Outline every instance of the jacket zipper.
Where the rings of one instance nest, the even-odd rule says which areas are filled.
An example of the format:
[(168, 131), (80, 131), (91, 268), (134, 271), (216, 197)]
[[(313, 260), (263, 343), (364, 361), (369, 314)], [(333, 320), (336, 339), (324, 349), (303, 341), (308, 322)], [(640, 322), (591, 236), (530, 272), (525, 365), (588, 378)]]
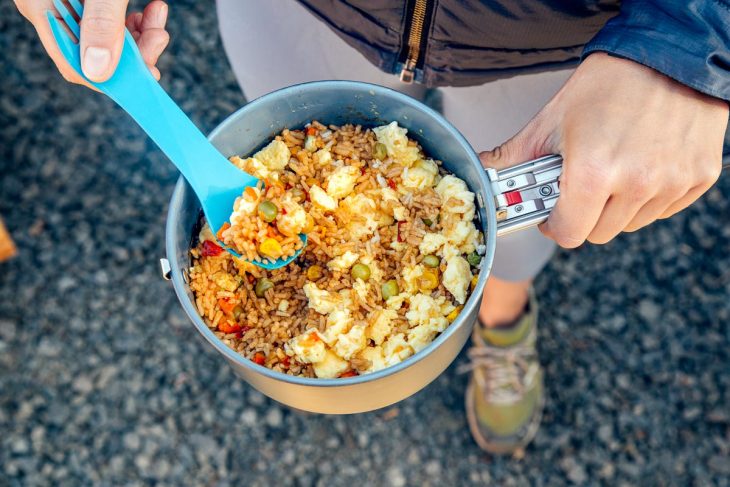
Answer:
[(401, 58), (403, 65), (400, 75), (400, 80), (405, 83), (412, 83), (416, 75), (416, 70), (422, 62), (421, 54), (425, 49), (426, 33), (430, 19), (430, 8), (431, 6), (429, 0), (413, 0), (408, 4), (411, 8), (407, 20), (406, 26), (411, 27), (406, 29), (407, 33), (407, 37), (404, 36), (403, 48), (401, 52)]

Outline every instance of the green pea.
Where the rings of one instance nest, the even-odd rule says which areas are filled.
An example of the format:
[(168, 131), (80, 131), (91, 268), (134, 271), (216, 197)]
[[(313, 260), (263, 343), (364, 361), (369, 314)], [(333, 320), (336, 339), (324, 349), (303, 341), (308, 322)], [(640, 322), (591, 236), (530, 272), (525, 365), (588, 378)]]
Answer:
[(382, 161), (383, 160), (387, 157), (387, 153), (386, 146), (379, 142), (375, 144), (373, 155), (374, 158)]
[(298, 202), (304, 201), (306, 195), (302, 189), (298, 187), (294, 187), (290, 192), (293, 199)]
[(440, 258), (434, 255), (428, 255), (423, 258), (422, 263), (426, 266), (432, 268), (436, 268), (439, 266), (440, 262)]
[(367, 265), (360, 263), (356, 263), (358, 264), (353, 265), (351, 269), (351, 277), (354, 279), (362, 279), (363, 281), (367, 281), (372, 273), (370, 269)]
[(276, 218), (278, 214), (278, 207), (272, 201), (266, 200), (259, 203), (258, 208), (258, 214), (261, 219), (267, 222), (273, 222)]
[(257, 297), (262, 298), (265, 296), (266, 291), (274, 287), (274, 283), (270, 280), (266, 278), (260, 278), (257, 282), (254, 290)]
[(400, 290), (398, 284), (396, 280), (390, 280), (382, 284), (381, 289), (381, 293), (384, 300), (388, 299), (399, 294)]
[(468, 255), (466, 259), (469, 264), (474, 267), (478, 266), (480, 264), (481, 260), (481, 256), (475, 252), (473, 252)]
[(431, 219), (427, 218), (422, 218), (422, 222), (428, 227), (430, 227), (433, 225), (433, 221)]

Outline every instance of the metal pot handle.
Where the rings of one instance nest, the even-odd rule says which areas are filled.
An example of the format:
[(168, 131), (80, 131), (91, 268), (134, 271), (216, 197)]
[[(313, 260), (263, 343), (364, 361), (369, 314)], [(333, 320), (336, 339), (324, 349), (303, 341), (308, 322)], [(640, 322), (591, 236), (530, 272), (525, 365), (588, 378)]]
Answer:
[(533, 226), (546, 221), (559, 196), (559, 178), (561, 174), (563, 158), (559, 155), (550, 155), (536, 159), (499, 171), (492, 168), (485, 169), (490, 182), (497, 209), (497, 235), (501, 236)]

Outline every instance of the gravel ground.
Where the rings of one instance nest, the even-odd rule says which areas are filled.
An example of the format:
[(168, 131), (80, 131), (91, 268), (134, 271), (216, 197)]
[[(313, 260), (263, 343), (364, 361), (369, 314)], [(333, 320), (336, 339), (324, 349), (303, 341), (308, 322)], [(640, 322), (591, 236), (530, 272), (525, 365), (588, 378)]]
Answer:
[[(523, 485), (604, 484), (619, 485), (730, 485), (730, 176), (726, 176), (697, 205), (675, 218), (602, 247), (590, 246), (557, 255), (537, 284), (543, 312), (540, 347), (547, 383), (547, 404), (542, 429), (522, 460), (486, 457), (471, 441), (461, 407), (466, 378), (451, 369), (425, 390), (388, 410), (347, 417), (303, 415), (276, 404), (236, 378), (223, 362), (203, 347), (176, 302), (171, 286), (159, 277), (158, 258), (163, 255), (163, 227), (168, 200), (177, 176), (174, 169), (124, 113), (103, 97), (64, 83), (43, 54), (30, 26), (15, 14), (11, 1), (0, 3), (0, 128), (0, 210), (22, 251), (18, 258), (0, 266), (0, 485), (84, 485), (88, 484), (245, 485)], [(216, 31), (215, 13), (208, 2), (176, 1), (171, 11), (172, 46), (161, 62), (165, 86), (200, 126), (208, 130), (244, 102), (228, 68)]]

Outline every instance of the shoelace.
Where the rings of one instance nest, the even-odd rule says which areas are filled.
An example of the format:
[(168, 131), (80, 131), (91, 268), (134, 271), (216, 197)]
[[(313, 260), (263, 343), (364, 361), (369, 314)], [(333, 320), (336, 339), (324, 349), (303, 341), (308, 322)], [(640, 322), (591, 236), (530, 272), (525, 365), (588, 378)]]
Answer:
[(485, 374), (475, 374), (475, 380), (483, 393), (486, 400), (493, 400), (509, 402), (519, 400), (524, 394), (528, 375), (533, 374), (536, 367), (536, 352), (531, 346), (519, 346), (500, 348), (487, 346), (479, 347), (473, 347), (466, 352), (471, 362), (462, 365), (457, 368), (457, 373), (465, 373), (478, 369), (483, 369)]

